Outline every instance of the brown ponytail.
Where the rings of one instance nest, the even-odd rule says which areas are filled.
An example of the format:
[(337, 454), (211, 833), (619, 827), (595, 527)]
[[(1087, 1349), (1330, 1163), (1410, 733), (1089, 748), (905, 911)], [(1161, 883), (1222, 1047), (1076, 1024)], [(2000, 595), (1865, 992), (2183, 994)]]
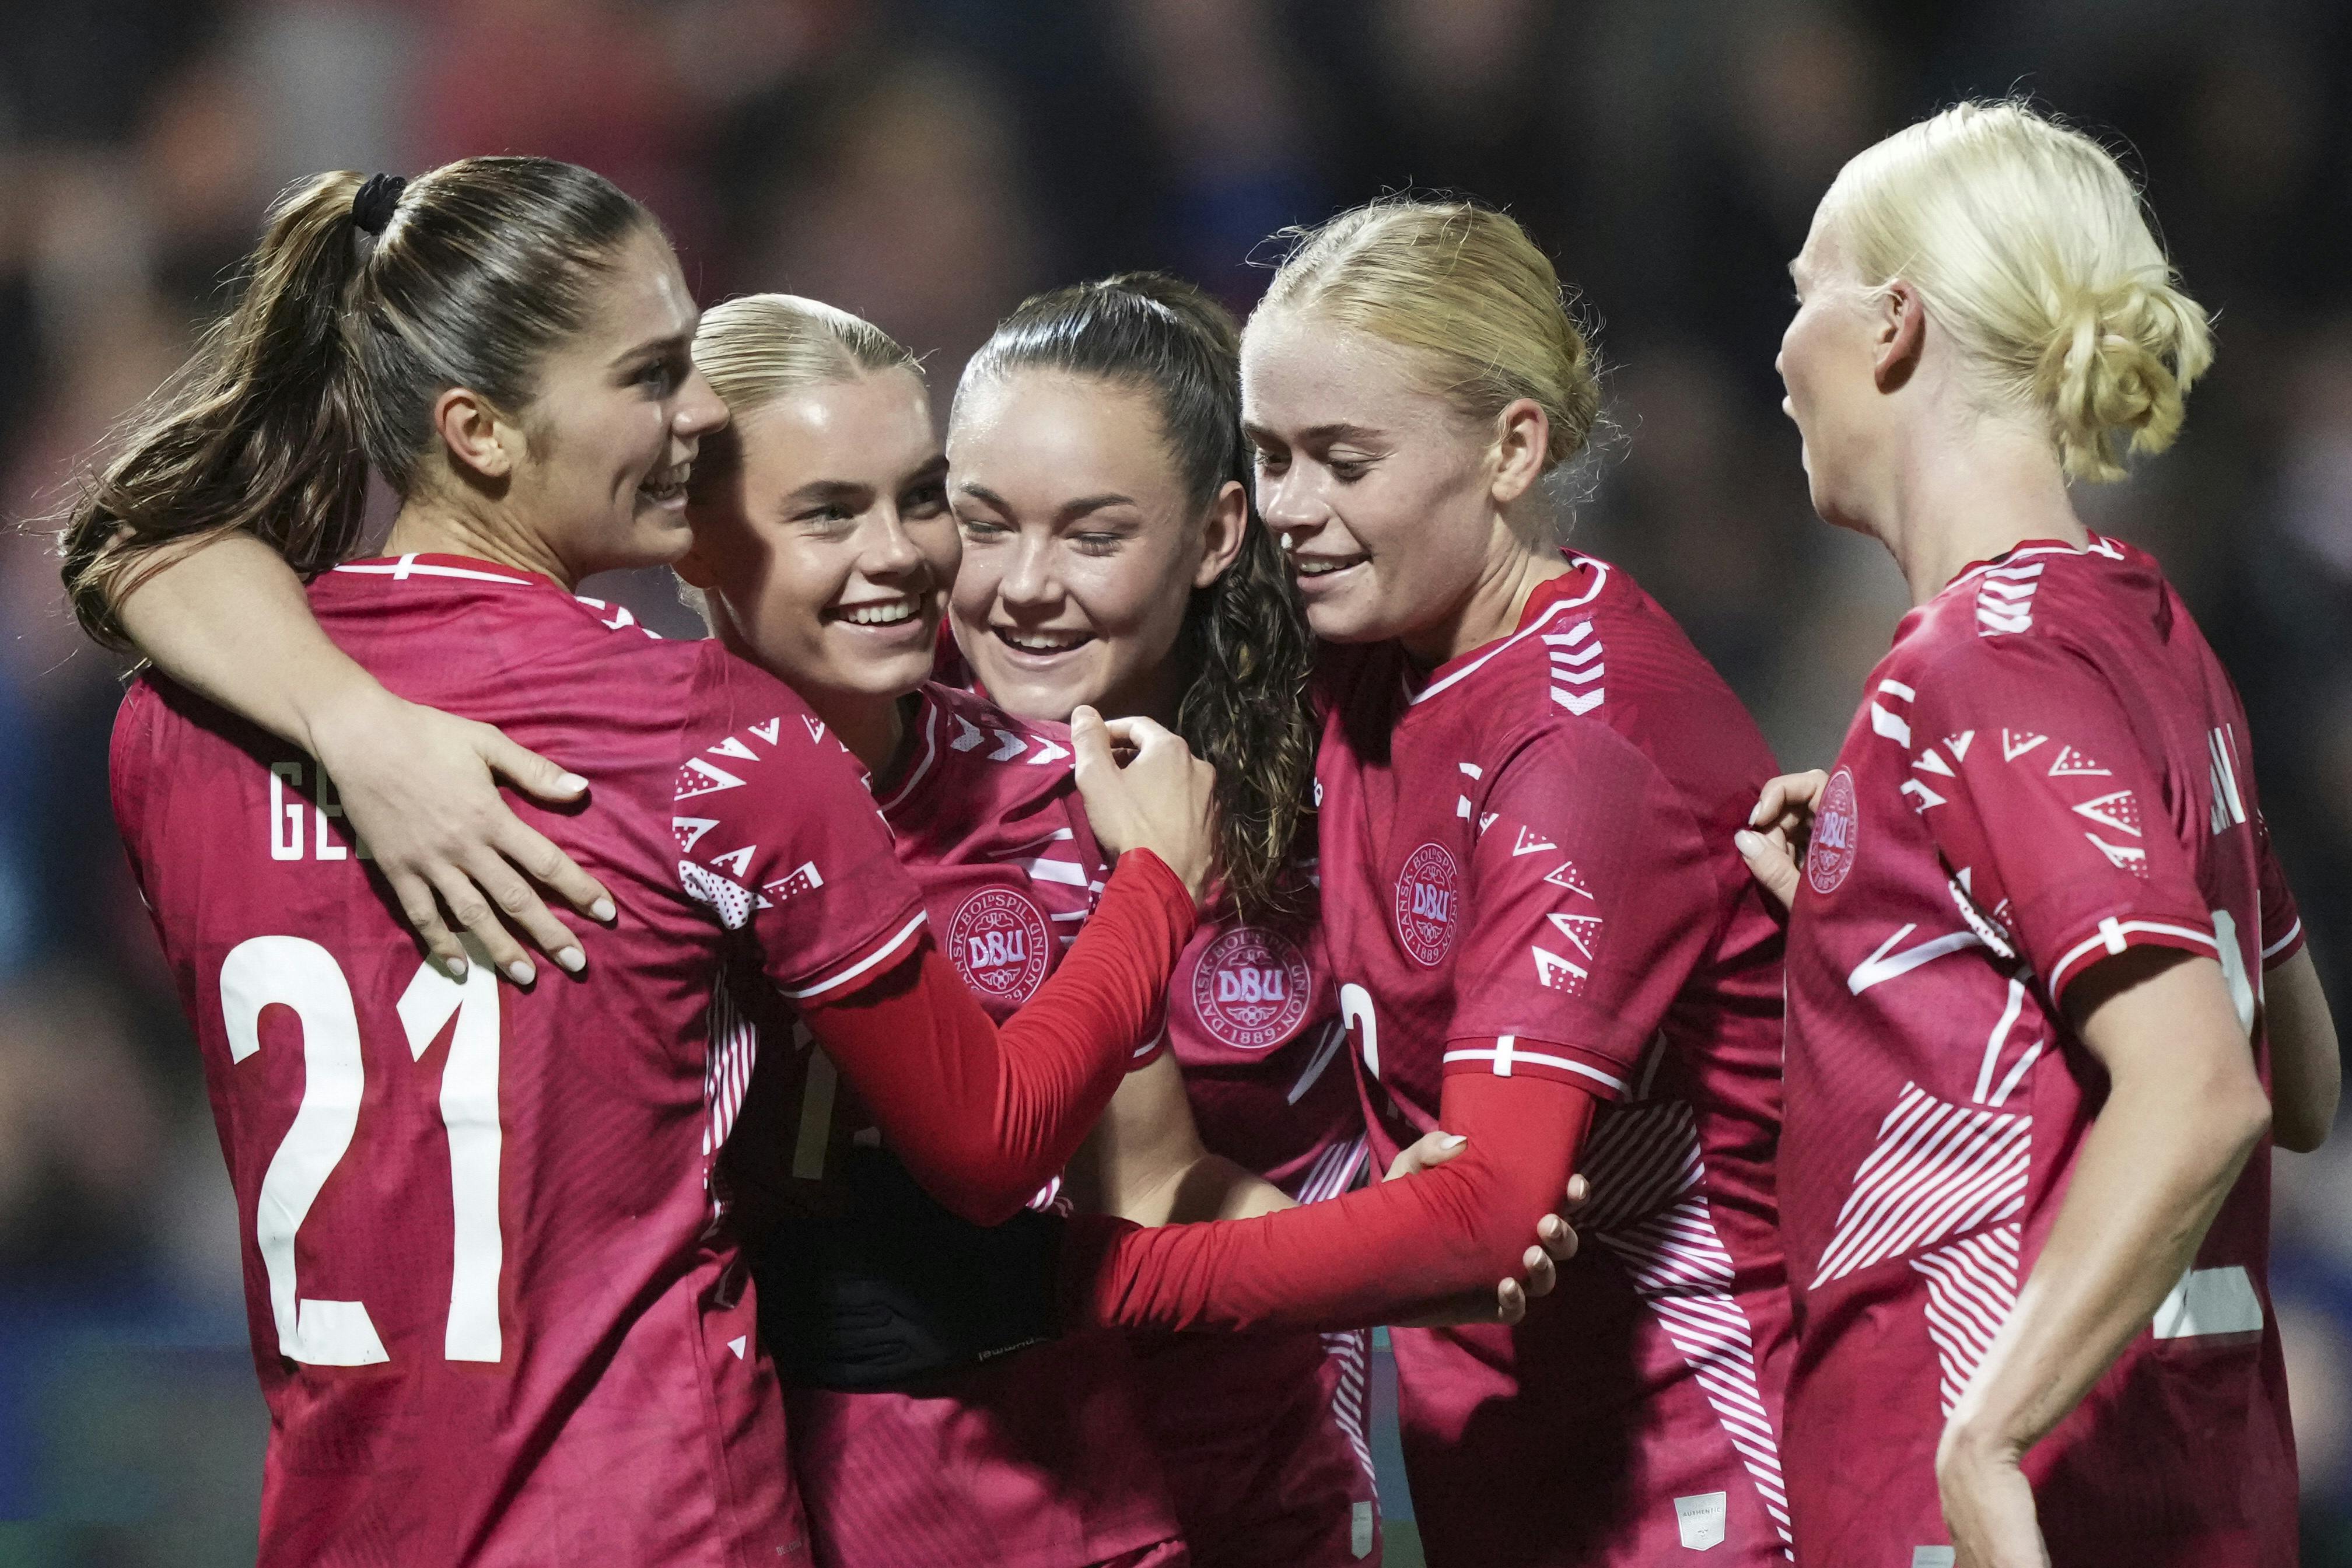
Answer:
[[(1307, 823), (1318, 728), (1309, 689), (1313, 645), (1286, 563), (1252, 503), (1238, 558), (1213, 584), (1193, 592), (1175, 654), (1190, 673), (1178, 712), (1178, 729), (1195, 752), (1216, 766), (1217, 827), (1229, 892), (1244, 916), (1265, 919), (1297, 913), (1308, 900), (1297, 864)], [(1229, 480), (1249, 489), (1253, 473), (1239, 422), (1239, 331), (1232, 317), (1199, 289), (1172, 277), (1149, 272), (1125, 274), (1033, 297), (1004, 321), (965, 368), (963, 385), (1026, 367), (1057, 370), (1145, 389), (1156, 404), (1165, 441), (1195, 507), (1205, 510)]]
[(379, 185), (381, 232), (363, 230), (352, 212), (362, 177), (352, 171), (317, 175), (289, 189), (272, 205), (234, 310), (203, 333), (189, 361), (122, 425), (110, 462), (88, 475), (61, 530), (63, 574), (77, 619), (99, 641), (125, 646), (116, 607), (153, 570), (228, 531), (252, 532), (305, 574), (326, 569), (357, 547), (371, 465), (405, 500), (432, 439), (430, 407), (442, 390), (463, 384), (511, 414), (530, 401), (538, 365), (555, 340), (584, 324), (592, 286), (626, 238), (654, 222), (640, 205), (594, 173), (541, 158), (475, 158), (443, 166), (398, 189)]

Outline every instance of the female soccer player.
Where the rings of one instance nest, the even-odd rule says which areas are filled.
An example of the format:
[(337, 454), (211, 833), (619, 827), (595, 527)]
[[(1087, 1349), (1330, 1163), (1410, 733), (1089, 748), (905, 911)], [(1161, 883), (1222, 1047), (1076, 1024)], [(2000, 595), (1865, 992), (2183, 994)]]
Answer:
[[(950, 604), (957, 638), (973, 675), (995, 701), (1032, 721), (1065, 721), (1075, 706), (1156, 718), (1216, 763), (1225, 901), (1189, 947), (1168, 999), (1168, 1061), (1131, 1078), (1074, 1166), (1071, 1186), (1081, 1205), (1151, 1224), (1244, 1215), (1347, 1191), (1367, 1160), (1362, 1116), (1344, 1053), (1345, 1030), (1311, 913), (1310, 786), (1318, 728), (1307, 691), (1312, 644), (1281, 553), (1250, 506), (1248, 458), (1239, 430), (1238, 329), (1199, 289), (1161, 275), (1131, 274), (1037, 296), (1012, 314), (965, 367), (947, 443), (965, 552)], [(1365, 1440), (1367, 1334), (1149, 1338), (1140, 1346), (1148, 1411), (1195, 1563), (1308, 1565), (1373, 1561), (1379, 1533)], [(1234, 1181), (1241, 1166), (1276, 1185)], [(1151, 1157), (1172, 1138), (1187, 1147)]]
[[(261, 1528), (265, 1563), (362, 1555), (421, 1562), (764, 1560), (805, 1552), (772, 1372), (748, 1347), (753, 1308), (707, 1184), (727, 1118), (704, 1024), (723, 956), (763, 970), (926, 1184), (972, 1219), (1002, 1218), (1066, 1160), (1116, 1086), (1192, 924), (1192, 896), (1151, 853), (1123, 860), (1087, 934), (1003, 1041), (940, 956), (863, 789), (791, 690), (714, 645), (670, 647), (593, 616), (564, 586), (586, 572), (675, 559), (689, 464), (726, 416), (687, 357), (695, 315), (669, 247), (644, 209), (592, 173), (537, 159), (478, 159), (415, 181), (320, 175), (276, 207), (240, 303), (142, 415), (70, 521), (68, 583), (93, 630), (134, 635), (206, 689), (241, 694), (272, 721), (275, 740), (166, 679), (142, 681), (117, 721), (113, 787), (126, 839), (199, 1039), (245, 1226), (252, 1337), (274, 1420)], [(349, 653), (410, 693), (510, 727), (588, 768), (598, 809), (551, 827), (614, 886), (596, 972), (509, 993), (483, 967), (426, 963), (369, 875), (329, 779), (294, 747), (327, 690), (351, 692)], [(1085, 715), (1072, 741), (1106, 841), (1155, 848), (1205, 885), (1207, 771), (1148, 721), (1128, 726), (1139, 753), (1123, 774)], [(309, 602), (342, 652), (303, 613), (206, 601), (206, 586), (239, 575), (236, 532), (320, 574)], [(386, 560), (350, 563), (371, 468), (402, 500)], [(223, 657), (223, 625), (250, 625), (245, 643)]]
[(1265, 520), (1290, 552), (1314, 630), (1328, 642), (1318, 781), (1323, 924), (1381, 1156), (1440, 1126), (1468, 1140), (1454, 1160), (1423, 1175), (1260, 1218), (1111, 1236), (1098, 1258), (1075, 1235), (1064, 1265), (1084, 1311), (1105, 1321), (1233, 1327), (1365, 1321), (1467, 1287), (1508, 1256), (1577, 1168), (1591, 1179), (1582, 1253), (1559, 1283), (1564, 1300), (1517, 1327), (1397, 1331), (1407, 1464), (1433, 1563), (1652, 1563), (1690, 1548), (1762, 1563), (1786, 1552), (1776, 1433), (1788, 1330), (1771, 1190), (1778, 1114), (1780, 940), (1730, 842), (1771, 762), (1753, 722), (1664, 613), (1605, 562), (1551, 550), (1543, 478), (1580, 450), (1598, 408), (1595, 375), (1549, 263), (1509, 218), (1465, 205), (1400, 202), (1349, 212), (1305, 237), (1277, 272), (1244, 339), (1244, 412)]
[(1807, 1563), (2284, 1564), (2295, 1561), (2296, 1474), (2278, 1340), (2268, 1292), (2269, 1128), (2308, 1148), (2333, 1121), (2337, 1073), (2334, 1031), (2259, 814), (2244, 715), (2227, 676), (2152, 558), (2083, 526), (2066, 484), (2120, 477), (2123, 450), (2162, 451), (2181, 426), (2185, 392), (2211, 359), (2204, 312), (2180, 291), (2130, 181), (2097, 142), (2018, 103), (1960, 105), (1859, 153), (1833, 182), (1793, 268), (1800, 300), (1779, 360), (1820, 515), (1885, 543), (1915, 598), (1826, 781), (1794, 791), (1811, 815), (1801, 879), (1787, 849), (1786, 785), (1759, 805), (1758, 867), (1792, 894), (1782, 1213), (1803, 1333), (1789, 1400), (1788, 1456), (1800, 1550)]
[[(696, 543), (678, 565), (719, 639), (789, 682), (859, 760), (952, 964), (987, 1012), (1003, 1020), (1035, 994), (1092, 907), (1105, 868), (1070, 780), (1066, 726), (1025, 724), (971, 694), (929, 683), (961, 545), (947, 498), (947, 470), (917, 360), (876, 327), (814, 301), (761, 294), (715, 306), (698, 330), (693, 356), (731, 412), (730, 429), (706, 445), (688, 507)], [(1124, 1337), (1102, 1331), (1068, 1336), (972, 1365), (909, 1368), (905, 1355), (869, 1364), (835, 1345), (832, 1318), (865, 1299), (930, 1306), (903, 1314), (915, 1332), (978, 1320), (1018, 1344), (1023, 1328), (1049, 1328), (1050, 1229), (1018, 1224), (990, 1231), (963, 1227), (898, 1181), (862, 1104), (838, 1086), (830, 1062), (769, 1024), (728, 1165), (738, 1198), (747, 1204), (765, 1332), (783, 1371), (793, 1462), (817, 1563), (835, 1568), (912, 1563), (1058, 1568), (1184, 1561), (1179, 1526), (1143, 1424)], [(1160, 1071), (1175, 1072), (1147, 1032), (1136, 1042)], [(750, 996), (743, 1012), (755, 1027), (770, 1009)]]

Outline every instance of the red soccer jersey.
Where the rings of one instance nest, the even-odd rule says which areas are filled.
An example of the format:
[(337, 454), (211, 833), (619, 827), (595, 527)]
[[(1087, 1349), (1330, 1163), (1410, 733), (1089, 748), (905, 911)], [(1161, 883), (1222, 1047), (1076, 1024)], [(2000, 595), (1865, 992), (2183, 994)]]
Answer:
[[(165, 682), (142, 681), (122, 705), (112, 753), (117, 816), (198, 1040), (238, 1207), (254, 1353), (271, 1417), (259, 1555), (263, 1563), (748, 1564), (804, 1560), (805, 1532), (784, 1467), (782, 1416), (772, 1372), (752, 1347), (755, 1303), (707, 1177), (736, 1104), (705, 1026), (722, 947), (755, 936), (770, 981), (790, 994), (839, 996), (915, 942), (923, 914), (857, 778), (787, 688), (710, 643), (676, 646), (615, 628), (545, 578), (448, 556), (341, 566), (311, 584), (311, 606), (334, 639), (399, 694), (494, 724), (592, 780), (593, 806), (562, 816), (520, 805), (614, 893), (618, 925), (585, 932), (588, 972), (510, 988), (478, 962), (462, 984), (425, 962), (394, 904), (371, 879), (313, 763)], [(789, 770), (792, 790), (752, 787)]]
[[(2219, 958), (2248, 1025), (2259, 1017), (2249, 976), (2295, 951), (2299, 924), (2260, 826), (2242, 706), (2211, 650), (2149, 556), (2097, 537), (2087, 551), (2034, 543), (1969, 572), (1904, 619), (1841, 752), (1817, 814), (1789, 951), (1788, 1110), (1780, 1192), (1802, 1340), (1791, 1386), (1787, 1454), (1801, 1546), (1810, 1564), (1952, 1562), (1932, 1466), (1939, 1434), (2048, 1236), (2104, 1088), (2101, 1070), (2063, 1019), (2063, 990), (2103, 958), (2149, 942)], [(2266, 1284), (2270, 1161), (2258, 1152), (2221, 1210), (2189, 1274), (2112, 1371), (2026, 1461), (2053, 1560), (2226, 1567), (2294, 1561), (2296, 1478), (2280, 1353)]]
[[(1199, 1560), (1229, 1567), (1316, 1568), (1370, 1561), (1379, 1535), (1368, 1430), (1370, 1333), (1370, 1332), (1139, 1335), (1139, 1356), (1150, 1425), (1190, 1547)], [(1363, 1121), (1320, 931), (1261, 928), (1229, 918), (1197, 930), (1171, 983), (1167, 1040), (1181, 1068), (1202, 1144), (1270, 1180), (1303, 1204), (1337, 1195), (1358, 1184), (1370, 1159)]]
[[(1006, 1564), (1017, 1568), (1076, 1568), (1177, 1536), (1180, 1529), (1146, 1427), (1125, 1335), (1099, 1331), (1074, 1334), (966, 1371), (923, 1394), (788, 1387), (793, 1460), (819, 1561), (829, 1568)], [(1015, 721), (978, 696), (933, 684), (922, 688), (906, 773), (879, 796), (901, 863), (921, 891), (935, 935), (983, 1008), (1001, 1023), (1036, 993), (1092, 909), (1108, 870), (1075, 789), (1066, 727)], [(783, 1137), (753, 1139), (740, 1152), (749, 1159), (787, 1155), (795, 1177), (816, 1179), (854, 1142), (876, 1139), (871, 1118), (797, 1028), (791, 1051), (764, 1054), (746, 1124), (781, 1124)], [(1156, 1038), (1139, 1047), (1134, 1066), (1147, 1065), (1162, 1048)], [(766, 1186), (775, 1173), (743, 1171), (735, 1174)]]
[(1377, 1163), (1434, 1125), (1444, 1073), (1562, 1078), (1604, 1100), (1580, 1165), (1594, 1184), (1580, 1258), (1562, 1268), (1559, 1291), (1517, 1329), (1395, 1330), (1407, 1465), (1432, 1561), (1647, 1564), (1691, 1549), (1731, 1548), (1722, 1562), (1778, 1562), (1786, 1549), (1776, 1436), (1789, 1334), (1769, 1168), (1779, 1120), (1780, 938), (1730, 841), (1774, 764), (1752, 721), (1669, 618), (1618, 569), (1573, 554), (1570, 572), (1537, 590), (1516, 633), (1439, 667), (1416, 691), (1397, 647), (1332, 650), (1318, 781), (1325, 926), (1343, 1012), (1355, 1032)]

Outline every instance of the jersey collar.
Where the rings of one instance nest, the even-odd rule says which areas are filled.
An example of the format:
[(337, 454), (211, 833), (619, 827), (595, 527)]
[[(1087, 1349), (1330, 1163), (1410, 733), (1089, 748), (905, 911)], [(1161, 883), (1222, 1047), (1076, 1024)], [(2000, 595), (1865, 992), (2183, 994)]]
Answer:
[(1409, 705), (1417, 706), (1462, 682), (1484, 665), (1518, 643), (1558, 622), (1565, 613), (1590, 605), (1605, 589), (1611, 572), (1606, 563), (1567, 551), (1562, 552), (1572, 570), (1538, 585), (1531, 594), (1514, 633), (1475, 648), (1438, 667), (1417, 693), (1411, 696)]

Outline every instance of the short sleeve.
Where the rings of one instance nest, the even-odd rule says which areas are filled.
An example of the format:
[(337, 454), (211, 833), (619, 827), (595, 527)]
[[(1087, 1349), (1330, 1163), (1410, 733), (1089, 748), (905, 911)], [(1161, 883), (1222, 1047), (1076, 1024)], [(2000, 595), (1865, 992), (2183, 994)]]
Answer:
[[(2171, 827), (2158, 763), (2147, 757), (2110, 685), (2086, 659), (2052, 638), (2014, 638), (1969, 645), (1964, 657), (1948, 658), (1923, 675), (1906, 707), (1910, 771), (1904, 788), (1971, 905), (1989, 920), (1995, 939), (2011, 940), (2058, 1004), (2066, 987), (2100, 961), (2137, 945), (2161, 944), (2210, 956), (2219, 951), (2194, 868)], [(1902, 682), (1888, 682), (1874, 701), (1902, 697)]]
[(1597, 725), (1542, 731), (1499, 765), (1482, 798), (1465, 893), (1465, 935), (1455, 970), (1456, 1002), (1444, 1059), (1445, 1070), (1561, 1078), (1605, 1100), (1628, 1093), (1641, 1055), (1721, 924), (1722, 901), (1696, 820), (1680, 796), (1648, 757), (1614, 731)]
[(2264, 969), (2273, 968), (2292, 959), (2305, 944), (2297, 904), (2275, 856), (2268, 826), (2257, 811), (2254, 823), (2261, 924), (2261, 963)]
[(769, 979), (791, 1000), (840, 999), (913, 948), (925, 918), (919, 893), (897, 859), (890, 834), (866, 788), (857, 764), (783, 683), (713, 645), (698, 667), (687, 720), (681, 728), (672, 824), (679, 853), (678, 876), (688, 896), (710, 908), (725, 929), (754, 933)]

